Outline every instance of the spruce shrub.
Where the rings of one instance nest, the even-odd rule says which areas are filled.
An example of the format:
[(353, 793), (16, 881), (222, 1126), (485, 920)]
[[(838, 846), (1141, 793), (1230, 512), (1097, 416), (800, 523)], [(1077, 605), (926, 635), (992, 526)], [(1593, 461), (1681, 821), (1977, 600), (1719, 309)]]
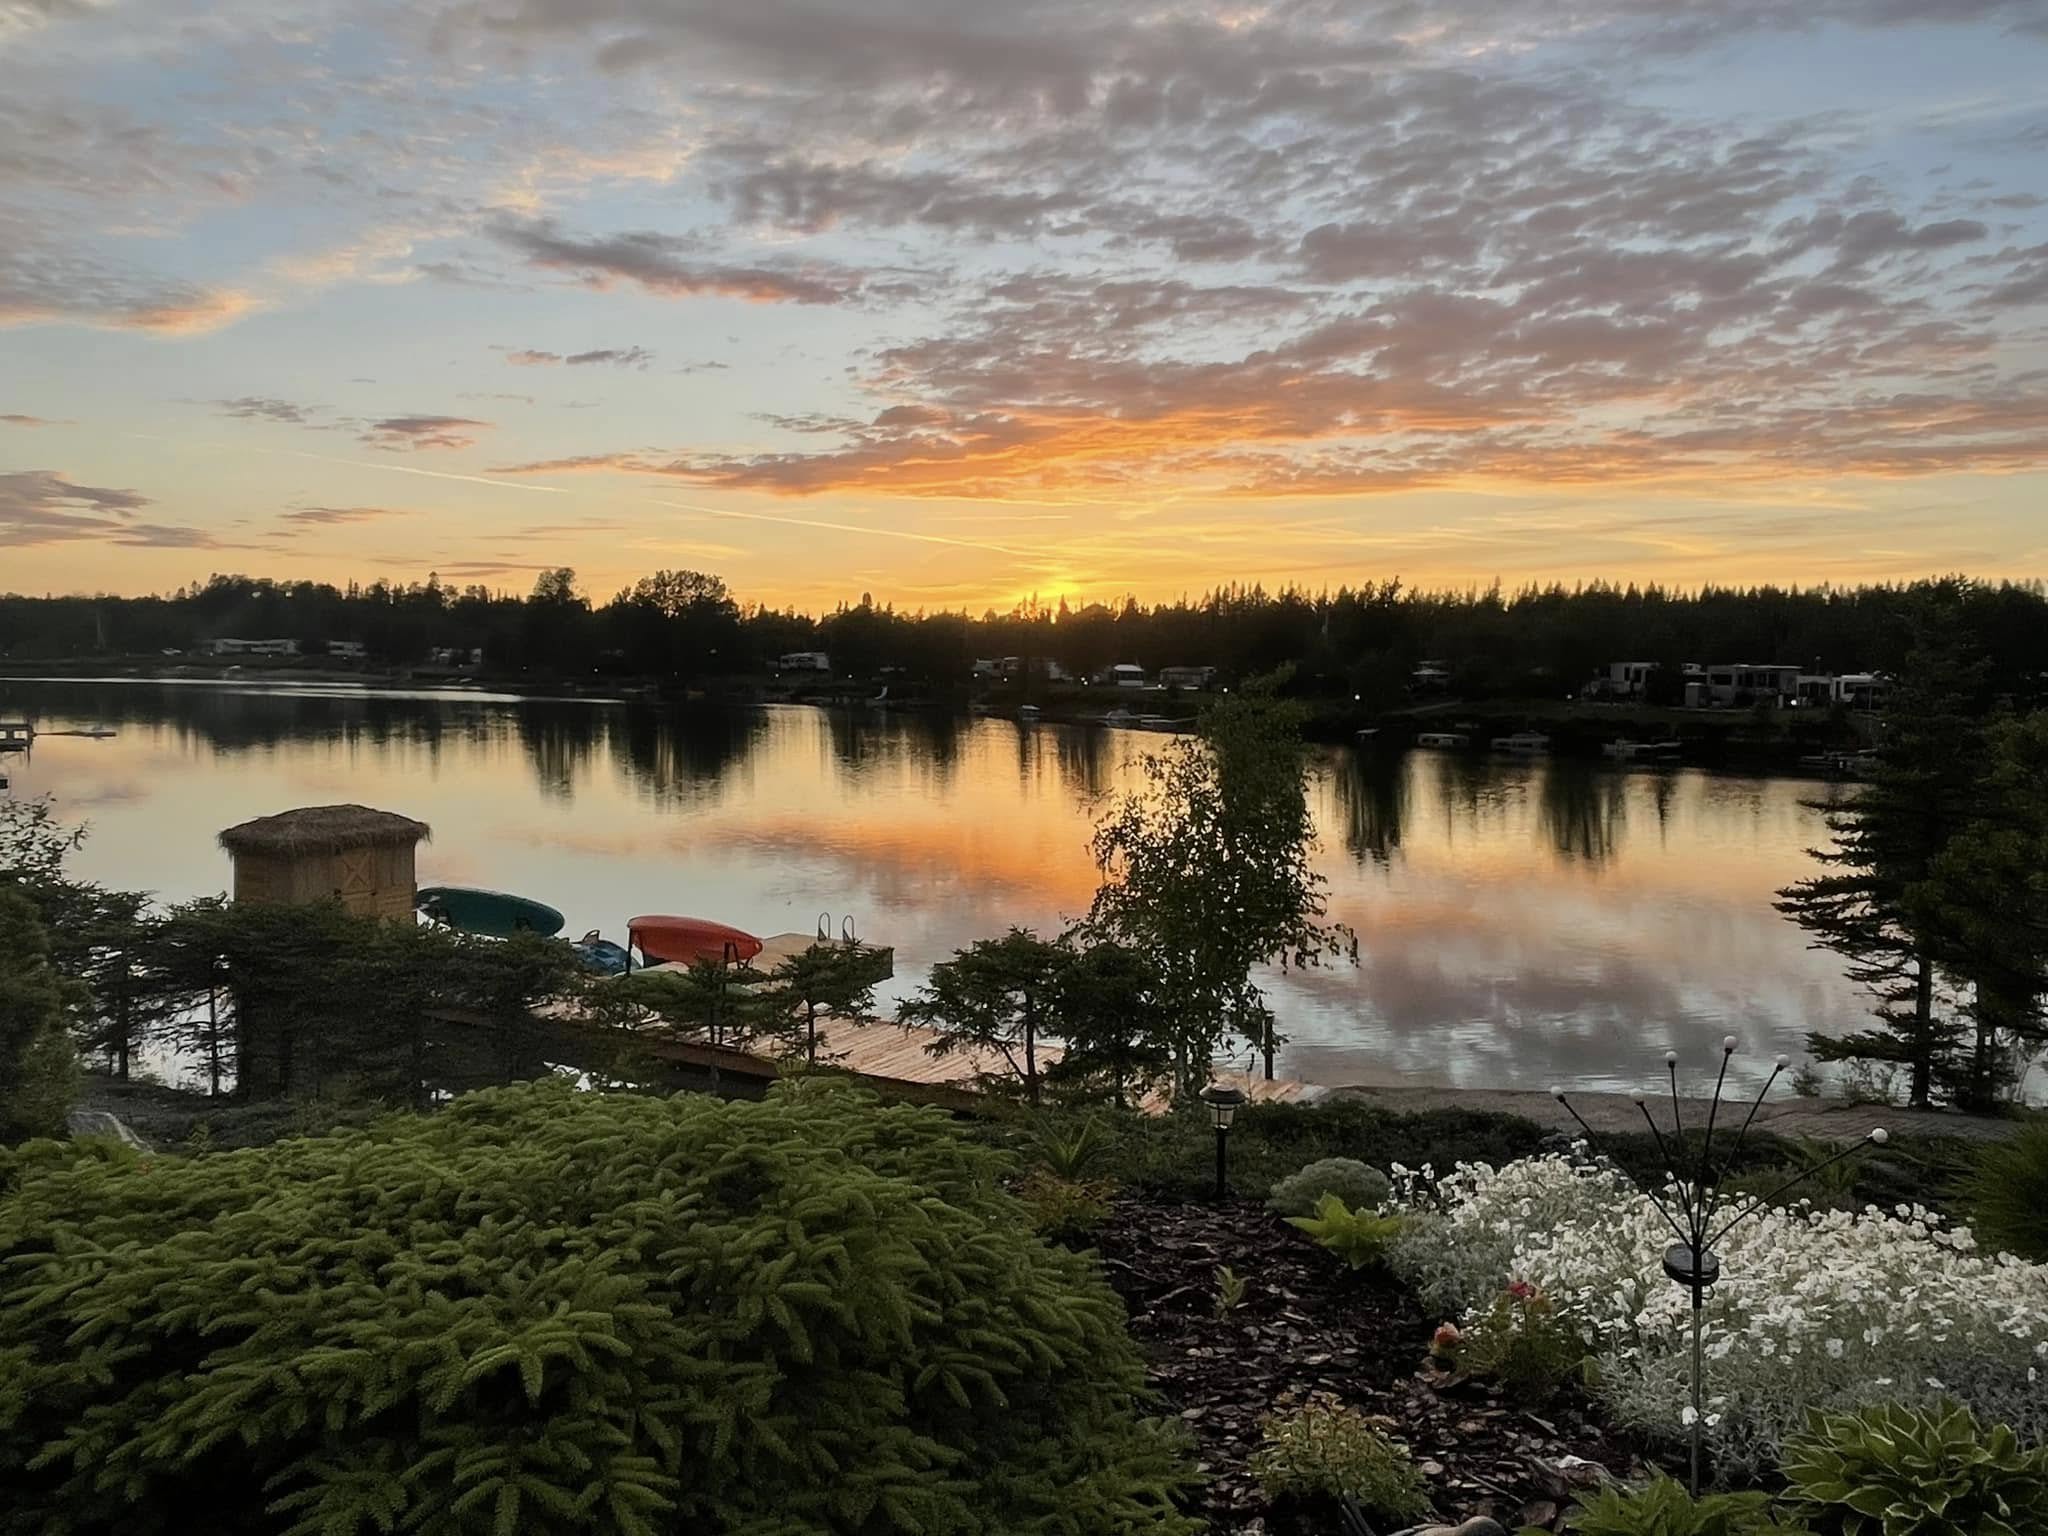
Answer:
[(1085, 1260), (1042, 1243), (998, 1182), (1007, 1161), (956, 1136), (942, 1115), (847, 1091), (754, 1103), (587, 1094), (549, 1082), (471, 1094), (431, 1117), (394, 1116), (367, 1129), (187, 1160), (37, 1143), (0, 1168), (0, 1533), (141, 1536), (193, 1528), (232, 1533), (437, 1532), (1187, 1532), (1172, 1498), (1189, 1477), (1185, 1443), (1139, 1417), (1143, 1372), (1116, 1299)]

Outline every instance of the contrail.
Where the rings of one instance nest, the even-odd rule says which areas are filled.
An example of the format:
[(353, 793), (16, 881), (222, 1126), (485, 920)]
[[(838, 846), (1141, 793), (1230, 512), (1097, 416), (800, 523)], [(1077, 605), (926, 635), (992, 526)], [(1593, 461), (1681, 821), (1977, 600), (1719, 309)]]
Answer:
[(724, 510), (662, 498), (644, 497), (644, 501), (717, 518), (751, 521), (867, 535), (993, 552), (1030, 559), (1043, 553), (999, 544), (894, 529), (775, 515)]

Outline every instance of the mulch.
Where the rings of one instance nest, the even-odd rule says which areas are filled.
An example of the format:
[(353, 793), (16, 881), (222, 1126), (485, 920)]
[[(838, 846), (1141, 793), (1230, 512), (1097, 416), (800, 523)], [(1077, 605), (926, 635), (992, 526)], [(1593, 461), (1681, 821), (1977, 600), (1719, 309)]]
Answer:
[[(1199, 1205), (1125, 1197), (1095, 1239), (1102, 1268), (1130, 1312), (1130, 1330), (1149, 1360), (1151, 1383), (1195, 1435), (1207, 1483), (1203, 1512), (1217, 1531), (1279, 1535), (1322, 1527), (1270, 1502), (1247, 1470), (1264, 1414), (1309, 1392), (1325, 1392), (1357, 1408), (1414, 1455), (1440, 1516), (1449, 1523), (1489, 1515), (1511, 1531), (1530, 1525), (1557, 1529), (1574, 1491), (1608, 1473), (1627, 1476), (1642, 1467), (1638, 1446), (1603, 1424), (1588, 1402), (1571, 1392), (1531, 1411), (1482, 1382), (1443, 1369), (1429, 1360), (1429, 1338), (1441, 1318), (1423, 1316), (1413, 1297), (1390, 1278), (1355, 1272), (1257, 1203)], [(1250, 1286), (1242, 1306), (1219, 1315), (1216, 1269), (1227, 1265)]]

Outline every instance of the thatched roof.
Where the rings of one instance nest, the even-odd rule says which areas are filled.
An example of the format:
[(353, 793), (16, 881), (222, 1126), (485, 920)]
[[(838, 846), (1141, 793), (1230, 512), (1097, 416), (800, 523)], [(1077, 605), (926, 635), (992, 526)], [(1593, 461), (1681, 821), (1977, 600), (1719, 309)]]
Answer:
[(283, 854), (332, 853), (372, 846), (408, 846), (431, 835), (427, 824), (397, 814), (357, 805), (337, 805), (297, 809), (245, 822), (220, 832), (219, 843), (232, 853), (260, 853)]

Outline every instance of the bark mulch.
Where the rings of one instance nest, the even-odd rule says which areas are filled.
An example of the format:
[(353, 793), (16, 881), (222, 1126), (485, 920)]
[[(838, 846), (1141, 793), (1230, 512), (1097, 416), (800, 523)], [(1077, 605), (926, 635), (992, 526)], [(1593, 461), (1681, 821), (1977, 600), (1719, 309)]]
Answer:
[[(1217, 1532), (1281, 1533), (1300, 1528), (1287, 1510), (1274, 1510), (1247, 1469), (1265, 1413), (1311, 1391), (1326, 1392), (1357, 1408), (1412, 1452), (1440, 1516), (1450, 1523), (1485, 1514), (1512, 1531), (1525, 1524), (1557, 1528), (1574, 1490), (1598, 1479), (1600, 1468), (1619, 1476), (1641, 1470), (1637, 1446), (1601, 1422), (1588, 1403), (1572, 1392), (1530, 1411), (1484, 1383), (1445, 1371), (1429, 1361), (1429, 1339), (1440, 1318), (1423, 1316), (1412, 1297), (1391, 1279), (1357, 1273), (1257, 1203), (1233, 1202), (1218, 1207), (1122, 1197), (1096, 1239), (1102, 1269), (1129, 1309), (1131, 1332), (1149, 1359), (1152, 1384), (1193, 1431), (1208, 1481), (1204, 1512)], [(1218, 1315), (1217, 1267), (1231, 1267), (1250, 1287), (1240, 1308)]]

